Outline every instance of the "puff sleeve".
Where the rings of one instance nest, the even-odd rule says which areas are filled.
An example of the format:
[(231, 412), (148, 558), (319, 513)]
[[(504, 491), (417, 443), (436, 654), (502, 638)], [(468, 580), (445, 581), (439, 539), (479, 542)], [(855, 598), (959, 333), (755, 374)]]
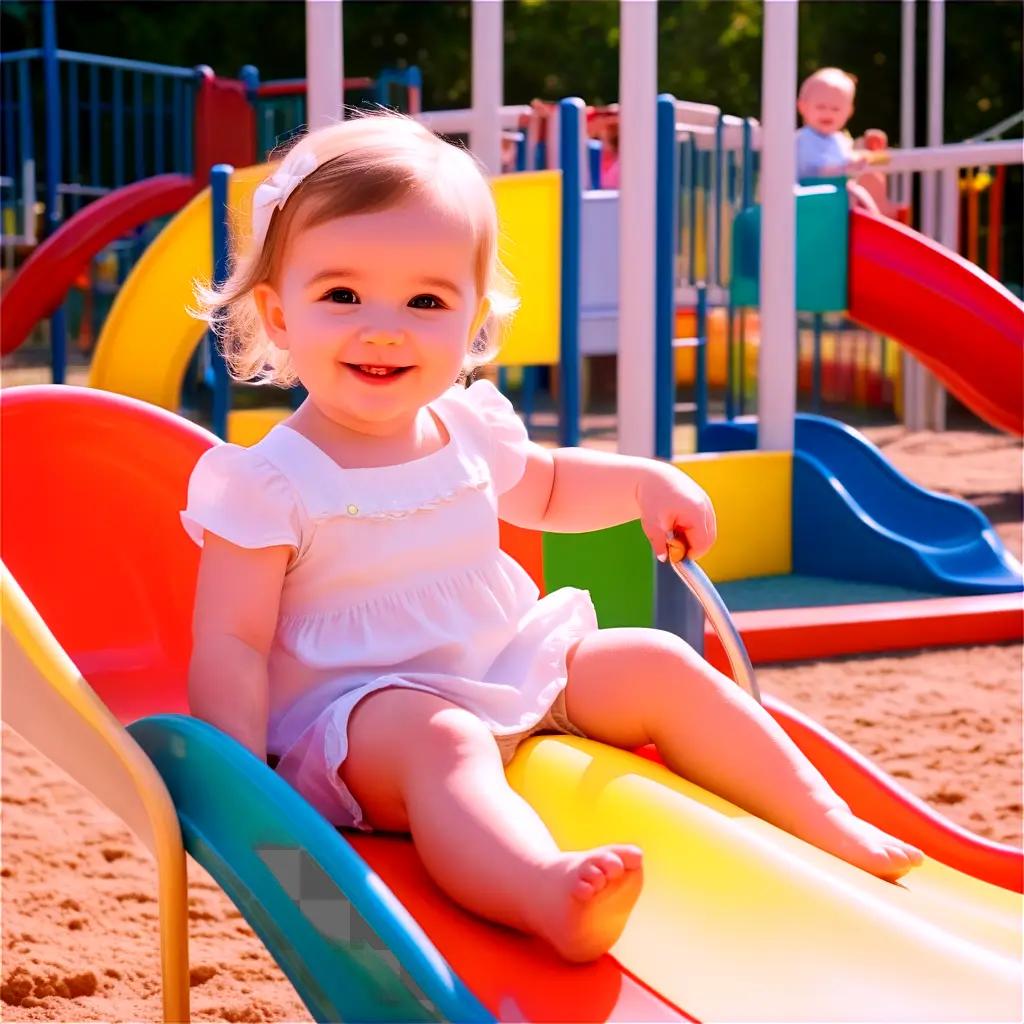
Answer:
[(473, 383), (464, 393), (467, 406), (471, 408), (482, 424), (488, 439), (488, 461), (496, 494), (500, 495), (514, 487), (522, 477), (526, 467), (528, 436), (525, 426), (508, 399), (489, 381), (480, 380)]
[(231, 444), (224, 444), (208, 450), (198, 461), (189, 480), (187, 509), (180, 514), (184, 528), (194, 542), (202, 547), (204, 530), (209, 531), (241, 547), (252, 548), (287, 545), (301, 551), (304, 513), (300, 500), (289, 482), (270, 462), (254, 451)]

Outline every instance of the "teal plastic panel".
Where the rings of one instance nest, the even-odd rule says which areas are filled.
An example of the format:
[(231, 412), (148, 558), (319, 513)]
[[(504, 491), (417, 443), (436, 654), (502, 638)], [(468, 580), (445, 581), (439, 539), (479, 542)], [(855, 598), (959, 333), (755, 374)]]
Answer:
[(464, 985), (410, 914), (346, 840), (281, 778), (230, 737), (204, 722), (186, 716), (163, 715), (140, 719), (127, 729), (155, 764), (175, 802), (187, 851), (215, 878), (262, 940), (317, 1021), (411, 1022), (434, 1021), (494, 1021), (493, 1016)]
[(654, 556), (638, 520), (618, 527), (581, 534), (544, 533), (543, 544), (545, 583), (548, 592), (569, 585), (590, 591), (601, 628), (621, 626), (654, 626)]
[[(797, 227), (797, 310), (805, 312), (838, 312), (847, 309), (849, 204), (844, 179), (825, 179), (796, 189)], [(755, 205), (736, 216), (733, 227), (732, 273), (731, 292), (733, 306), (756, 307), (759, 303), (759, 285), (761, 208)]]

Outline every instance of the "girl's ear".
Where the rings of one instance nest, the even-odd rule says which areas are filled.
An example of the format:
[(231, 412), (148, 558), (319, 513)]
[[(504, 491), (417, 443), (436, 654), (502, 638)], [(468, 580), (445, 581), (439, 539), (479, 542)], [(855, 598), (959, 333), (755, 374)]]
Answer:
[(289, 347), (283, 307), (276, 291), (270, 284), (264, 282), (255, 286), (253, 290), (253, 298), (265, 331), (272, 342), (278, 349), (286, 351)]
[(492, 307), (491, 300), (485, 295), (481, 300), (467, 339), (467, 348), (471, 349), (474, 342), (491, 312)]

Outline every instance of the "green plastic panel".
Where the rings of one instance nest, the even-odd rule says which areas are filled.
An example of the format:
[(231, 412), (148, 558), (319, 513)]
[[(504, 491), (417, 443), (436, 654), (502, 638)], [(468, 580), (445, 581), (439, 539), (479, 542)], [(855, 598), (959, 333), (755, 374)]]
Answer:
[[(844, 179), (824, 179), (796, 189), (797, 215), (797, 310), (804, 312), (838, 312), (847, 309), (849, 204)], [(731, 291), (733, 306), (754, 307), (759, 304), (759, 269), (761, 208), (754, 206), (737, 215), (733, 225), (733, 240)]]
[(654, 556), (638, 520), (618, 527), (581, 534), (563, 534), (545, 533), (543, 539), (545, 585), (549, 592), (564, 586), (573, 586), (590, 591), (601, 628), (624, 626), (654, 626)]

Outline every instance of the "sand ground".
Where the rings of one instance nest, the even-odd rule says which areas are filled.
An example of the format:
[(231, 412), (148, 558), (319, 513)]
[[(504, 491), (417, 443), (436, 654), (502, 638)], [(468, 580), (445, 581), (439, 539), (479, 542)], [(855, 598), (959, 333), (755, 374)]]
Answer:
[[(161, 1014), (156, 929), (155, 870), (142, 845), (106, 808), (5, 726), (2, 767), (2, 976), (0, 1018), (12, 1021), (158, 1021)], [(957, 823), (981, 835), (1013, 845), (1021, 845), (1021, 644), (848, 658), (763, 668), (758, 673), (762, 688), (785, 699), (836, 732)], [(205, 872), (193, 862), (189, 866), (193, 1013), (196, 1020), (252, 1021), (309, 1021), (309, 1014), (242, 918)], [(990, 516), (1004, 542), (1020, 558), (1022, 537), (1020, 444), (988, 432), (969, 430), (910, 434), (897, 426), (867, 431), (901, 469), (923, 485), (966, 497)]]

